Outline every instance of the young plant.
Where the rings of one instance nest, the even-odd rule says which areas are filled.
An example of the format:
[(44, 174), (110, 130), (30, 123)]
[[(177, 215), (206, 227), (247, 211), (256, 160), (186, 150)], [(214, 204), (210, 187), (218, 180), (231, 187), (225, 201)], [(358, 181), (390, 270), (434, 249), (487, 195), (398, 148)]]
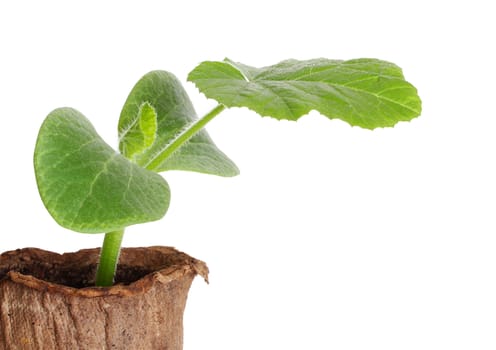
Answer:
[(203, 117), (198, 119), (189, 97), (175, 76), (165, 71), (152, 71), (141, 78), (132, 90), (123, 107), (118, 124), (119, 152), (110, 147), (97, 133), (89, 121), (77, 110), (70, 108), (57, 108), (49, 114), (40, 128), (35, 150), (34, 161), (37, 184), (44, 204), (51, 215), (61, 226), (81, 233), (105, 233), (96, 279), (96, 286), (111, 286), (113, 282), (124, 231), (127, 226), (157, 220), (164, 216), (169, 206), (170, 192), (167, 182), (157, 173), (169, 170), (186, 170), (222, 176), (236, 176), (239, 169), (212, 141), (203, 127), (227, 107), (246, 107), (261, 115), (280, 119), (295, 120), (314, 109), (330, 119), (339, 118), (354, 126), (370, 129), (393, 126), (400, 121), (408, 121), (420, 115), (421, 103), (414, 86), (405, 81), (400, 68), (391, 63), (375, 59), (336, 60), (320, 59), (302, 61), (288, 60), (263, 68), (255, 68), (226, 59), (219, 62), (202, 62), (187, 77), (206, 96), (219, 104)]

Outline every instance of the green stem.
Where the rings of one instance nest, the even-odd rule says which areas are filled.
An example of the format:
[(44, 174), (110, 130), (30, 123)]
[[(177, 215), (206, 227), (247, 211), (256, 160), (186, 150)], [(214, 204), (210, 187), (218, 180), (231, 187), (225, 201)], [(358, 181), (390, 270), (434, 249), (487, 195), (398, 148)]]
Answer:
[(224, 105), (220, 104), (213, 109), (203, 117), (197, 120), (180, 133), (165, 148), (154, 158), (147, 164), (144, 165), (145, 168), (149, 170), (153, 170), (157, 167), (174, 152), (184, 143), (187, 141), (202, 129), (209, 122), (226, 108)]
[(124, 233), (124, 229), (122, 230), (106, 233), (100, 255), (100, 259), (99, 264), (97, 269), (96, 280), (96, 286), (103, 287), (113, 286), (116, 269), (120, 252), (122, 240)]

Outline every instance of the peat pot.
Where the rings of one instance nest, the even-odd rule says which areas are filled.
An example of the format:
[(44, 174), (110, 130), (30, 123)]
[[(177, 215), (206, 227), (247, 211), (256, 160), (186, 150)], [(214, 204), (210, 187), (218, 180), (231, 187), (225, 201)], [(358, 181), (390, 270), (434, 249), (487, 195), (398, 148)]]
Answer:
[(181, 350), (183, 342), (183, 315), (188, 291), (193, 279), (197, 274), (207, 280), (208, 270), (206, 264), (170, 247), (150, 247), (146, 248), (122, 248), (115, 285), (107, 288), (92, 287), (100, 249), (88, 249), (62, 255), (34, 248), (29, 248), (6, 252), (0, 255), (0, 350), (23, 350), (112, 349)]

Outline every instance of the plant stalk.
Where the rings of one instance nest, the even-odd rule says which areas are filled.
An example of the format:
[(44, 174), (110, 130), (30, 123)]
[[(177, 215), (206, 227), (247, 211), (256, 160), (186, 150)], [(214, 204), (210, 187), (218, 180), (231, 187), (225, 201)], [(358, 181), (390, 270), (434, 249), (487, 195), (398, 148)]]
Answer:
[(122, 240), (124, 233), (124, 228), (122, 230), (106, 233), (104, 239), (103, 245), (100, 254), (100, 258), (96, 275), (96, 286), (101, 287), (113, 286), (118, 261), (120, 253)]
[[(112, 286), (114, 282), (115, 274), (119, 257), (124, 230), (117, 231), (106, 233), (101, 251), (99, 263), (96, 276), (96, 286), (103, 287)], [(170, 144), (152, 160), (143, 167), (152, 171), (157, 167), (182, 145), (202, 129), (209, 122), (226, 108), (223, 104), (219, 104), (203, 117), (197, 120), (174, 138)]]
[(152, 160), (147, 164), (144, 165), (145, 168), (152, 171), (157, 167), (183, 144), (205, 127), (205, 125), (209, 122), (226, 108), (223, 104), (218, 104), (217, 106), (204, 116), (196, 121), (183, 131), (177, 135), (167, 147), (161, 152)]

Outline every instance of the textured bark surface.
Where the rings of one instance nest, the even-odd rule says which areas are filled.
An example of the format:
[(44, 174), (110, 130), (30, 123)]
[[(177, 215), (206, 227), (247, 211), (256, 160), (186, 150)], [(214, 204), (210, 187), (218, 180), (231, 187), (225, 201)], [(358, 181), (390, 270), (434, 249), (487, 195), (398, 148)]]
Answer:
[(62, 255), (38, 249), (29, 248), (3, 253), (0, 257), (0, 350), (57, 349), (137, 349), (152, 350), (156, 349), (181, 350), (183, 342), (183, 314), (188, 291), (194, 277), (198, 274), (207, 279), (208, 269), (204, 263), (174, 249), (166, 247), (151, 247), (147, 248), (124, 248), (121, 253), (115, 286), (108, 288), (92, 287), (100, 249), (91, 249)]

